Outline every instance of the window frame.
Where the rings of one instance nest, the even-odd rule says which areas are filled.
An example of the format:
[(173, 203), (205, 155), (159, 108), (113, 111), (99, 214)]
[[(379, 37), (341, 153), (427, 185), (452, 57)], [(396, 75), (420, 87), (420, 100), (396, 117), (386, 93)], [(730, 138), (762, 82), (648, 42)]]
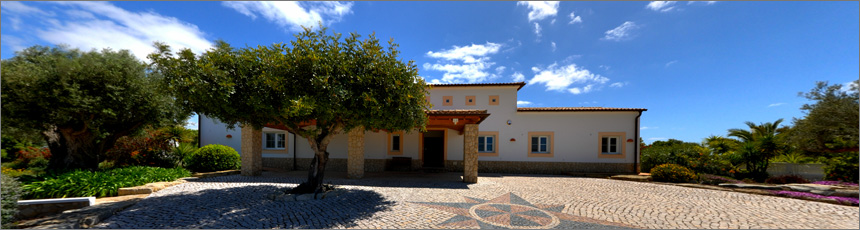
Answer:
[(442, 101), (443, 102), (443, 106), (453, 106), (454, 101), (453, 100), (453, 96), (443, 96)]
[[(387, 139), (386, 152), (388, 152), (388, 155), (403, 155), (404, 149), (404, 134), (401, 130), (397, 132), (388, 132)], [(399, 138), (398, 144), (399, 150), (395, 151), (393, 149), (393, 140), (392, 140), (394, 136), (398, 136)]]
[(484, 151), (485, 152), (478, 151), (478, 156), (498, 156), (499, 152), (499, 148), (498, 147), (500, 138), (499, 137), (499, 132), (497, 131), (479, 131), (478, 136), (479, 138), (483, 136), (485, 137), (488, 136), (492, 136), (494, 140), (494, 142), (492, 146), (494, 151), (490, 152)]
[(499, 95), (490, 95), (488, 99), (489, 105), (499, 105)]
[[(287, 144), (287, 136), (286, 132), (278, 131), (263, 131), (262, 134), (263, 138), (262, 142), (262, 149), (265, 150), (286, 150)], [(274, 134), (275, 139), (274, 142), (274, 147), (268, 147), (268, 134)], [(283, 136), (283, 143), (282, 147), (278, 147), (278, 138), (279, 136)]]
[[(597, 150), (599, 158), (626, 158), (626, 148), (627, 144), (626, 139), (626, 132), (599, 132), (597, 140)], [(603, 138), (617, 138), (616, 148), (617, 152), (603, 152)]]
[[(476, 96), (472, 95), (468, 96), (465, 96), (465, 105), (468, 106), (475, 106), (476, 104)], [(471, 103), (470, 101), (471, 99)]]
[[(554, 157), (554, 143), (555, 145), (554, 136), (554, 132), (528, 132), (527, 155), (529, 157)], [(546, 148), (547, 152), (532, 152), (532, 141), (533, 137), (543, 137), (547, 137), (548, 145)]]

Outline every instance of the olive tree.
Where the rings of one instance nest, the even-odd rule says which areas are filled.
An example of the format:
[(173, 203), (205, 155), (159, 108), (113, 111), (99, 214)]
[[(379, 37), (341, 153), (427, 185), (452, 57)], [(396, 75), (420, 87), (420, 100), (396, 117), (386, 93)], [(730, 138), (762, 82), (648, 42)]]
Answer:
[(268, 124), (275, 124), (306, 139), (314, 152), (307, 182), (294, 189), (294, 193), (311, 193), (320, 188), (329, 154), (326, 148), (335, 135), (347, 132), (355, 128), (392, 131), (422, 129), (427, 119), (424, 110), (428, 105), (425, 100), (426, 86), (412, 60), (406, 63), (398, 59), (397, 44), (389, 40), (387, 49), (380, 45), (374, 34), (360, 41), (360, 35), (352, 33), (344, 39), (338, 32), (330, 34), (322, 26), (317, 30), (306, 29), (295, 35), (296, 39), (287, 45), (282, 43), (237, 49), (222, 41), (217, 41), (215, 47), (200, 55), (196, 55), (186, 48), (172, 54), (169, 46), (156, 42), (157, 52), (149, 56), (156, 70), (164, 76), (170, 89), (175, 93), (180, 103), (198, 113), (215, 118), (233, 128), (237, 125), (248, 126), (259, 129)]
[(96, 169), (100, 161), (104, 160), (105, 152), (113, 146), (118, 138), (138, 132), (143, 126), (179, 123), (190, 115), (173, 105), (174, 99), (165, 92), (157, 75), (147, 73), (145, 64), (138, 60), (128, 50), (114, 51), (108, 49), (86, 52), (61, 46), (55, 47), (34, 46), (17, 52), (14, 57), (2, 61), (2, 112), (3, 126), (38, 131), (46, 141), (52, 155), (49, 165), (49, 169)]

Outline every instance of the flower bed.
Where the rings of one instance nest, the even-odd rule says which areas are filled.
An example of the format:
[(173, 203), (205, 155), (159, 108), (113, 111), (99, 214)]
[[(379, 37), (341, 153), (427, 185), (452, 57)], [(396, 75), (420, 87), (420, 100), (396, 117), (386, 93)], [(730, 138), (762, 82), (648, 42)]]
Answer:
[(805, 192), (787, 191), (773, 191), (773, 194), (777, 195), (797, 198), (826, 199), (835, 200), (840, 203), (843, 204), (858, 205), (858, 197), (849, 197), (829, 196), (825, 196), (812, 193)]

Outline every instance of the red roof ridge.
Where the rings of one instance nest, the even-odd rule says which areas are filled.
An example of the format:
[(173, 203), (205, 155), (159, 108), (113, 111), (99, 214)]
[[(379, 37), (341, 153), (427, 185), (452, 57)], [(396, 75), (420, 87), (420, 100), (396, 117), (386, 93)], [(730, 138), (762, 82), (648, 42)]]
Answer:
[(427, 85), (434, 87), (464, 87), (485, 86), (520, 86), (516, 89), (518, 90), (525, 86), (526, 84), (527, 83), (520, 81), (522, 82), (517, 82), (495, 83), (428, 83)]
[(647, 109), (641, 108), (621, 108), (599, 107), (519, 107), (516, 111), (647, 111)]

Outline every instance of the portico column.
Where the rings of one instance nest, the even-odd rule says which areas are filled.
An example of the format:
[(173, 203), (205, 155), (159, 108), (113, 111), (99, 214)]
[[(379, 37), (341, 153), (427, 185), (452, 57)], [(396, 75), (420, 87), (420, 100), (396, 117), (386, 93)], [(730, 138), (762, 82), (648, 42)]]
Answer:
[(364, 131), (365, 131), (363, 127), (354, 127), (348, 134), (348, 157), (347, 161), (348, 165), (348, 178), (355, 179), (362, 178), (364, 174), (364, 161), (365, 163), (364, 154)]
[(466, 124), (464, 128), (464, 172), (463, 181), (467, 183), (477, 183), (478, 177), (478, 124)]
[(251, 125), (243, 125), (241, 128), (241, 176), (257, 176), (261, 175), (262, 169), (262, 130), (253, 128)]

